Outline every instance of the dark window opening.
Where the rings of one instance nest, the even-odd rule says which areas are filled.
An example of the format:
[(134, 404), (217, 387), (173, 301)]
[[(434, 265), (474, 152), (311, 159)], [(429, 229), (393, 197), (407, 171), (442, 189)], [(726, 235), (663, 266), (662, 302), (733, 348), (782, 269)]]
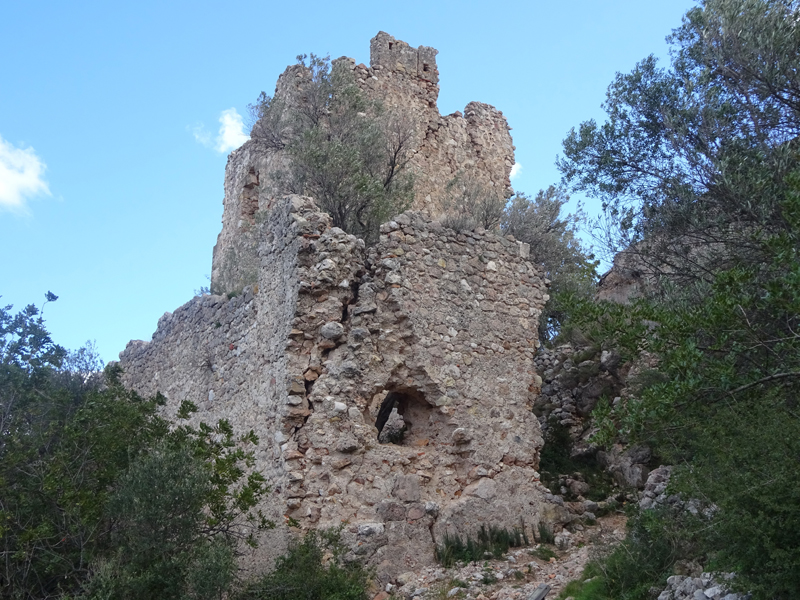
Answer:
[(423, 71), (425, 72), (429, 72), (429, 65), (427, 63), (423, 63)]
[(380, 443), (390, 443), (407, 446), (425, 446), (437, 435), (440, 429), (437, 416), (422, 394), (414, 390), (391, 390), (382, 399), (380, 394), (375, 397), (372, 414), (376, 414), (374, 409), (378, 408), (375, 424), (378, 431), (378, 439)]
[(393, 46), (393, 44), (394, 43), (390, 42), (388, 44), (389, 49), (391, 50)]

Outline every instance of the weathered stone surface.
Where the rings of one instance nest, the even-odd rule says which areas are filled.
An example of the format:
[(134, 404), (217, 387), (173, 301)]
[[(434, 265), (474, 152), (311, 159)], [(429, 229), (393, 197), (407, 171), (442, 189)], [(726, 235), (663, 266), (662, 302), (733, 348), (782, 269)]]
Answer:
[[(433, 541), (448, 532), (473, 533), (482, 523), (511, 528), (525, 522), (530, 534), (541, 519), (564, 519), (565, 510), (547, 502), (536, 470), (542, 441), (538, 421), (530, 410), (539, 388), (533, 362), (537, 335), (536, 326), (546, 288), (538, 268), (519, 256), (518, 246), (487, 232), (471, 232), (474, 245), (459, 241), (459, 235), (418, 212), (407, 212), (396, 220), (398, 230), (418, 240), (414, 251), (397, 257), (387, 233), (368, 252), (358, 239), (332, 227), (309, 199), (290, 197), (274, 203), (259, 227), (259, 280), (238, 297), (201, 296), (161, 319), (151, 342), (131, 342), (121, 356), (125, 384), (146, 395), (161, 391), (167, 399), (166, 414), (173, 418), (182, 399), (193, 400), (200, 408), (190, 423), (227, 418), (238, 433), (253, 430), (260, 440), (255, 448), (256, 464), (274, 490), (263, 508), (278, 524), (289, 516), (305, 527), (339, 526), (344, 520), (354, 525), (352, 542), (384, 579), (433, 561)], [(378, 444), (375, 422), (386, 393), (393, 393), (407, 431), (399, 443)], [(285, 549), (286, 527), (270, 532), (250, 563), (254, 568)], [(319, 329), (328, 322), (341, 324), (343, 342), (328, 346)], [(358, 525), (383, 522), (386, 530), (358, 546)], [(318, 238), (299, 233), (298, 220), (317, 224)], [(409, 285), (396, 287), (384, 283), (388, 272), (398, 273)], [(498, 271), (476, 269), (490, 252)], [(372, 306), (374, 310), (357, 314), (353, 307)], [(517, 299), (528, 298), (523, 311)]]
[(341, 337), (344, 333), (344, 327), (341, 323), (337, 322), (328, 322), (322, 326), (320, 330), (320, 334), (326, 339), (335, 340)]
[(483, 478), (478, 481), (466, 487), (464, 491), (464, 495), (478, 497), (488, 501), (495, 497), (497, 492), (497, 486), (493, 479), (487, 478)]
[[(523, 524), (532, 538), (540, 520), (565, 522), (572, 517), (539, 483), (540, 426), (530, 410), (543, 382), (534, 366), (538, 317), (547, 299), (547, 283), (538, 267), (530, 263), (528, 246), (486, 231), (455, 232), (436, 221), (448, 182), (468, 171), (475, 182), (507, 196), (511, 191), (508, 177), (515, 156), (503, 113), (485, 104), (471, 103), (461, 112), (442, 117), (437, 110), (438, 78), (434, 48), (414, 48), (381, 32), (371, 42), (371, 67), (349, 63), (363, 91), (416, 123), (412, 168), (417, 182), (415, 208), (382, 225), (379, 243), (372, 247), (337, 228), (309, 197), (283, 195), (269, 174), (288, 166), (284, 153), (266, 153), (250, 142), (230, 154), (226, 170), (223, 224), (213, 257), (212, 289), (242, 292), (235, 297), (204, 295), (161, 317), (151, 342), (132, 341), (120, 356), (126, 385), (148, 396), (160, 391), (167, 399), (165, 415), (174, 418), (182, 400), (191, 399), (200, 409), (188, 422), (229, 420), (237, 433), (256, 432), (255, 465), (274, 490), (260, 509), (280, 526), (269, 532), (243, 566), (261, 570), (286, 549), (289, 517), (306, 528), (348, 525), (342, 534), (355, 553), (376, 567), (381, 582), (433, 562), (434, 541), (447, 533), (473, 534), (483, 524), (512, 528)], [(379, 443), (376, 422), (385, 398), (394, 400), (393, 420), (405, 430), (391, 443)], [(295, 65), (280, 76), (275, 96), (285, 94), (305, 74)]]
[(396, 479), (393, 491), (393, 495), (400, 500), (407, 502), (417, 502), (420, 498), (420, 478), (416, 475), (399, 475)]

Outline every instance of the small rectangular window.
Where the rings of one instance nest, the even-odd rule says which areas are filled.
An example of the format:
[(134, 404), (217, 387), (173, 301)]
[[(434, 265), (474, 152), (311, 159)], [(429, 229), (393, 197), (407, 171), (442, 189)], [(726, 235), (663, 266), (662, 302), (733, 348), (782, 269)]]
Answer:
[(428, 72), (429, 70), (429, 65), (427, 63), (423, 63), (423, 70), (424, 72)]

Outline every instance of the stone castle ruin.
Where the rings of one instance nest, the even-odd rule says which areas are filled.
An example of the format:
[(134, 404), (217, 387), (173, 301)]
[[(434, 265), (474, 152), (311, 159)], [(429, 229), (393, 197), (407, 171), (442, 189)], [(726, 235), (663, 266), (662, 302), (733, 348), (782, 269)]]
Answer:
[[(166, 415), (174, 418), (182, 400), (192, 401), (201, 409), (191, 417), (194, 423), (227, 418), (238, 433), (253, 430), (258, 437), (255, 468), (264, 474), (272, 490), (262, 508), (279, 526), (267, 533), (248, 564), (259, 569), (286, 548), (287, 522), (298, 522), (302, 529), (344, 525), (345, 541), (373, 566), (383, 581), (434, 561), (434, 547), (447, 533), (474, 534), (481, 524), (524, 529), (532, 539), (538, 523), (558, 521), (560, 506), (548, 503), (537, 471), (542, 437), (532, 406), (542, 383), (534, 368), (538, 317), (549, 296), (540, 268), (528, 261), (528, 245), (480, 229), (459, 232), (443, 227), (426, 208), (446, 179), (464, 168), (506, 190), (514, 152), (504, 117), (491, 106), (471, 102), (462, 114), (440, 116), (436, 108), (438, 74), (434, 48), (413, 48), (381, 32), (371, 42), (372, 66), (352, 65), (364, 89), (398, 105), (419, 121), (421, 134), (414, 158), (419, 184), (416, 207), (382, 226), (379, 242), (373, 247), (337, 228), (309, 197), (271, 195), (268, 183), (270, 162), (281, 158), (262, 154), (250, 141), (230, 155), (226, 171), (223, 227), (214, 254), (214, 280), (228, 290), (242, 285), (239, 295), (203, 295), (161, 318), (151, 341), (131, 341), (119, 357), (125, 383), (143, 395), (160, 392), (167, 398)], [(253, 272), (229, 267), (229, 259), (244, 261)], [(292, 75), (294, 66), (282, 74), (279, 88)]]

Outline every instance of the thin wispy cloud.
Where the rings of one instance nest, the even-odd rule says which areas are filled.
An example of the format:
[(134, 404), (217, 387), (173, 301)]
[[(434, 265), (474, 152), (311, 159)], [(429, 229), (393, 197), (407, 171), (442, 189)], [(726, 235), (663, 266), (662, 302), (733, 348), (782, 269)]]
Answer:
[(222, 111), (219, 118), (220, 127), (218, 133), (215, 137), (201, 124), (190, 128), (195, 140), (202, 145), (213, 149), (220, 153), (227, 153), (237, 148), (250, 139), (248, 135), (244, 132), (244, 126), (242, 117), (235, 108), (230, 108)]
[(512, 180), (516, 178), (520, 173), (522, 169), (522, 165), (519, 163), (515, 163), (512, 168), (510, 172), (510, 179)]
[(0, 209), (4, 209), (17, 212), (25, 212), (27, 201), (37, 196), (44, 195), (51, 195), (47, 182), (44, 180), (45, 164), (32, 148), (20, 148), (5, 140), (0, 135)]

